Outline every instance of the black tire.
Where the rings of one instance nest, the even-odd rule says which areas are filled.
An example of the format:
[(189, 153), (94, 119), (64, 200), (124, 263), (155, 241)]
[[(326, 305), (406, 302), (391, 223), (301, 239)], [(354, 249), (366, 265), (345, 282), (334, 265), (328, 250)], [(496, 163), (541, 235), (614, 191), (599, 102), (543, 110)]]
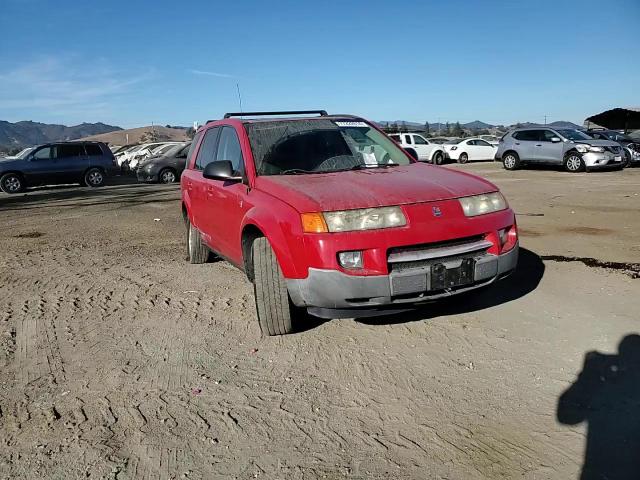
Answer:
[(504, 169), (509, 170), (515, 170), (521, 167), (521, 162), (516, 152), (509, 151), (502, 155), (502, 161)]
[(458, 158), (457, 162), (461, 164), (464, 164), (468, 162), (469, 161), (468, 154), (464, 153), (461, 153)]
[(177, 181), (177, 176), (175, 171), (171, 168), (166, 168), (162, 170), (161, 170), (158, 175), (158, 179), (159, 183), (167, 184), (174, 183)]
[(418, 156), (415, 150), (410, 148), (405, 151), (413, 158), (417, 161), (419, 160)]
[(23, 180), (21, 176), (15, 173), (8, 173), (0, 177), (0, 189), (4, 192), (8, 194), (15, 194), (24, 191), (25, 185)]
[(442, 165), (444, 162), (444, 155), (441, 151), (437, 151), (434, 155), (433, 160), (433, 164), (438, 165)]
[(105, 182), (105, 175), (103, 171), (98, 168), (89, 168), (85, 173), (84, 178), (84, 182), (87, 186), (95, 188), (103, 186)]
[(262, 333), (269, 336), (289, 334), (293, 331), (293, 320), (296, 310), (289, 297), (285, 281), (276, 257), (268, 241), (264, 236), (253, 241), (252, 248), (254, 275), (254, 290), (257, 314)]
[(210, 254), (210, 250), (203, 242), (200, 232), (191, 224), (189, 220), (186, 220), (187, 238), (187, 249), (188, 259), (191, 264), (202, 264), (207, 262)]
[(584, 161), (579, 153), (575, 151), (569, 151), (565, 156), (563, 160), (563, 165), (564, 169), (568, 172), (573, 173), (581, 172), (586, 170)]

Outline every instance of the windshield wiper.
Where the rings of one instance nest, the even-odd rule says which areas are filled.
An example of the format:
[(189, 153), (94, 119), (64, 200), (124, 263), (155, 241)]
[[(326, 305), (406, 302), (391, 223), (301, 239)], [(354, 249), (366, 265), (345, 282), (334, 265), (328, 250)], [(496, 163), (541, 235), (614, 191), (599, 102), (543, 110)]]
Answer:
[(388, 163), (384, 164), (374, 164), (376, 165), (359, 164), (345, 169), (331, 170), (330, 172), (348, 171), (359, 170), (365, 170), (377, 168), (383, 168), (397, 166), (401, 164), (395, 163)]
[(320, 173), (318, 172), (312, 171), (296, 168), (291, 168), (293, 169), (288, 169), (281, 172), (280, 171), (280, 175), (290, 175), (303, 174)]

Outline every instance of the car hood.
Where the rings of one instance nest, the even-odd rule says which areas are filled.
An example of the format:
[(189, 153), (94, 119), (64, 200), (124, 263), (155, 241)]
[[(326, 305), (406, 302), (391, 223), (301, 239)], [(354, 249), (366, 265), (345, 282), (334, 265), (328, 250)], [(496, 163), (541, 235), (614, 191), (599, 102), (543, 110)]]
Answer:
[(267, 176), (256, 177), (255, 187), (290, 204), (300, 212), (342, 210), (419, 203), (449, 199), (490, 192), (499, 190), (492, 183), (474, 175), (421, 163), (414, 163), (407, 166), (318, 174)]
[(574, 141), (574, 143), (581, 144), (585, 144), (593, 146), (611, 147), (615, 147), (619, 146), (619, 143), (614, 141), (606, 140), (592, 139), (594, 140), (586, 140)]

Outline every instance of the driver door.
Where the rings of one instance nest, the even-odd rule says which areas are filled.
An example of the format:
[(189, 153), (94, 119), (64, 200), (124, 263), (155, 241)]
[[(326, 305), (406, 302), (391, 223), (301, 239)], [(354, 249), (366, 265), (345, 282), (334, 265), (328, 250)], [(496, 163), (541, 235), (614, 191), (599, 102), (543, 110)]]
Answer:
[(556, 142), (551, 142), (553, 137), (559, 138), (555, 132), (546, 129), (544, 130), (540, 130), (540, 138), (536, 145), (539, 162), (548, 163), (561, 165), (563, 162), (563, 150), (564, 146), (562, 141)]
[(45, 146), (34, 151), (30, 156), (28, 168), (25, 168), (24, 173), (27, 184), (32, 185), (43, 185), (56, 183), (57, 177), (56, 162), (54, 156), (54, 148), (50, 146)]

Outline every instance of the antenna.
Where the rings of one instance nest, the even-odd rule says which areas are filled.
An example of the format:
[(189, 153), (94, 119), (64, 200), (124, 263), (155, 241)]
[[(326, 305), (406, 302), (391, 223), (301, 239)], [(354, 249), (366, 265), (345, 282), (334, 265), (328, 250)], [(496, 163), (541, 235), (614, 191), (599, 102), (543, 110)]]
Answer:
[[(239, 83), (236, 83), (237, 91), (239, 102), (240, 111), (241, 113), (243, 112), (242, 101), (239, 85)], [(242, 116), (241, 117), (242, 119)]]

